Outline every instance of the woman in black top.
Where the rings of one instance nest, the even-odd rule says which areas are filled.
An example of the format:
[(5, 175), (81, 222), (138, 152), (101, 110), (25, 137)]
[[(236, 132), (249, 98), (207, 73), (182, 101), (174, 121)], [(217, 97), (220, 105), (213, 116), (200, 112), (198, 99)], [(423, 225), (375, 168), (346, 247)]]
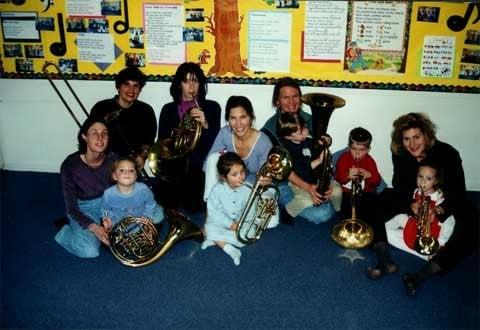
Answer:
[(151, 147), (155, 141), (155, 137), (157, 130), (157, 125), (156, 116), (152, 107), (148, 104), (138, 100), (140, 93), (146, 82), (146, 76), (136, 67), (127, 67), (118, 73), (115, 80), (115, 84), (118, 94), (113, 98), (100, 101), (95, 104), (90, 113), (91, 117), (103, 120), (107, 123), (110, 135), (110, 149), (121, 157), (128, 157), (135, 161), (138, 169), (143, 169), (145, 160)]
[(448, 216), (453, 215), (456, 223), (452, 236), (442, 249), (430, 259), (426, 265), (418, 272), (411, 274), (403, 274), (402, 279), (408, 294), (413, 296), (419, 284), (433, 275), (449, 271), (464, 257), (471, 253), (477, 245), (478, 223), (478, 210), (466, 199), (466, 189), (464, 173), (460, 156), (457, 150), (450, 145), (436, 139), (436, 127), (426, 114), (419, 113), (409, 113), (396, 119), (393, 124), (391, 147), (394, 172), (392, 182), (393, 189), (387, 189), (379, 196), (378, 205), (373, 221), (375, 236), (372, 246), (378, 261), (376, 266), (368, 268), (367, 275), (373, 279), (378, 279), (385, 273), (394, 273), (397, 269), (397, 265), (390, 259), (384, 223), (395, 215), (402, 212), (416, 215), (419, 207), (411, 202), (411, 195), (416, 187), (416, 176), (420, 161), (427, 160), (434, 163), (438, 166), (441, 178), (443, 192), (448, 203), (442, 204), (436, 215), (445, 220)]
[(166, 168), (181, 167), (183, 172), (167, 178), (162, 174), (157, 193), (162, 204), (167, 208), (174, 208), (183, 207), (192, 212), (202, 211), (205, 207), (203, 196), (205, 177), (203, 170), (203, 163), (211, 147), (220, 128), (221, 108), (217, 102), (206, 99), (207, 89), (206, 77), (199, 65), (192, 62), (185, 62), (178, 67), (170, 88), (170, 93), (174, 101), (164, 105), (161, 111), (159, 121), (158, 139), (166, 139), (171, 137), (173, 130), (177, 128), (183, 117), (190, 111), (193, 118), (202, 125), (201, 135), (198, 143), (193, 151), (187, 155), (187, 165), (185, 170), (183, 163), (173, 163)]

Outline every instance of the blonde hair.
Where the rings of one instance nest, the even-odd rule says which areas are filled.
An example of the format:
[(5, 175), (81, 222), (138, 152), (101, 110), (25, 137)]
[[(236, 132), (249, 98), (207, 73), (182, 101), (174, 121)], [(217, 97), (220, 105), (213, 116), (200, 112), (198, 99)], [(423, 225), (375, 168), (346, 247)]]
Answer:
[(133, 166), (137, 175), (138, 175), (138, 172), (135, 161), (134, 162), (131, 158), (125, 157), (123, 157), (116, 160), (112, 163), (111, 168), (110, 170), (112, 179), (113, 179), (113, 176), (120, 162), (127, 161), (125, 162), (130, 162)]

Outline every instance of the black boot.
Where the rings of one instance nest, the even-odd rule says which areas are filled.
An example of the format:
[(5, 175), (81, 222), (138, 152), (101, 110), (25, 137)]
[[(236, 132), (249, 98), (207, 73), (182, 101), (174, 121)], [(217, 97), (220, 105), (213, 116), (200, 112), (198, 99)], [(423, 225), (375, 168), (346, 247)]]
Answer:
[(370, 279), (375, 280), (381, 278), (385, 274), (390, 274), (395, 272), (398, 270), (398, 266), (391, 260), (387, 244), (386, 242), (378, 242), (372, 247), (377, 257), (378, 262), (376, 266), (367, 268), (367, 275)]
[(441, 272), (442, 268), (434, 261), (429, 261), (421, 270), (417, 272), (412, 274), (408, 273), (402, 275), (402, 280), (406, 290), (407, 295), (411, 296), (415, 296), (418, 286), (431, 277)]
[(279, 209), (280, 209), (280, 213), (279, 222), (282, 224), (291, 226), (294, 224), (293, 217), (289, 214), (285, 208), (280, 206)]

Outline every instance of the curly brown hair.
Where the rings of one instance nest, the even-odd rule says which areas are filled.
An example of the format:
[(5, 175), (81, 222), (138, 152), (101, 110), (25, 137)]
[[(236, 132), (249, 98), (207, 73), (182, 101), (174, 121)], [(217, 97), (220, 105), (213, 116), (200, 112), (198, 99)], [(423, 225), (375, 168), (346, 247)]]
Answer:
[(406, 151), (403, 144), (403, 132), (410, 129), (414, 128), (418, 128), (424, 134), (426, 142), (426, 150), (429, 150), (434, 144), (436, 140), (436, 126), (425, 113), (408, 113), (397, 118), (393, 123), (393, 129), (391, 135), (391, 146), (390, 146), (392, 153), (398, 155)]

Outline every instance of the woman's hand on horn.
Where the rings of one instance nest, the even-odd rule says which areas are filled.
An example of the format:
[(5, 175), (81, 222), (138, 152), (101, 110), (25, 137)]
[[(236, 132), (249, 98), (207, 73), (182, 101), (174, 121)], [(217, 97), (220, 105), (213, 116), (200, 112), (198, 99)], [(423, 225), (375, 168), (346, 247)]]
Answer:
[(315, 184), (308, 184), (305, 190), (309, 193), (312, 199), (314, 205), (318, 205), (321, 204), (322, 200), (322, 196), (317, 192), (317, 185)]
[(89, 230), (102, 242), (107, 245), (109, 245), (109, 241), (107, 232), (104, 227), (99, 225), (95, 223), (93, 223), (88, 226), (88, 230)]
[(271, 184), (272, 180), (271, 176), (269, 175), (265, 176), (260, 176), (258, 179), (261, 186), (265, 186)]
[(190, 110), (191, 112), (192, 117), (199, 122), (200, 122), (203, 128), (208, 129), (208, 123), (206, 120), (204, 112), (198, 108), (195, 107)]

